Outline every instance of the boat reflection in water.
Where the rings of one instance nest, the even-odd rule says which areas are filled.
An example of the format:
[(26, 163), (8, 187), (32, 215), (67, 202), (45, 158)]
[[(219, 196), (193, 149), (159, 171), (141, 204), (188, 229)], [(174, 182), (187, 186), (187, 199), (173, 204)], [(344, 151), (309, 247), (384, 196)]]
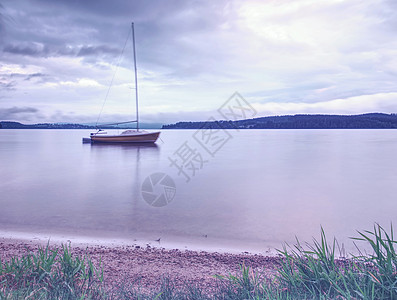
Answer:
[(89, 139), (83, 139), (83, 144), (90, 144), (93, 149), (97, 148), (108, 148), (108, 146), (113, 146), (117, 148), (126, 149), (137, 149), (138, 154), (139, 153), (139, 149), (146, 148), (154, 149), (158, 150), (161, 148), (156, 143), (140, 142), (129, 143), (117, 142), (96, 143), (92, 143)]
[[(130, 212), (126, 214), (130, 216), (125, 219), (125, 224), (130, 224), (132, 220), (137, 219), (137, 214), (142, 213), (142, 208), (139, 204), (140, 200), (144, 206), (148, 205), (141, 199), (141, 185), (146, 176), (152, 172), (159, 159), (161, 147), (154, 143), (96, 143), (86, 142), (83, 147), (91, 147), (91, 158), (96, 162), (100, 161), (97, 173), (102, 174), (101, 179), (108, 187), (110, 183), (114, 184), (115, 178), (122, 177), (124, 184), (127, 189), (123, 195), (130, 195), (131, 205)], [(124, 157), (123, 163), (115, 162), (114, 157)], [(126, 212), (125, 210), (120, 216), (124, 215)], [(112, 204), (116, 206), (116, 202)]]

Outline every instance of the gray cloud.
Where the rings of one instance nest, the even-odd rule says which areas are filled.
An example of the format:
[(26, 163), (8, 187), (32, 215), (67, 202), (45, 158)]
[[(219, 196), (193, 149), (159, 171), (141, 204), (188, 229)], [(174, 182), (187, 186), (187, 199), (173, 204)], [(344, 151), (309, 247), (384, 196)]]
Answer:
[(35, 119), (40, 115), (40, 111), (36, 108), (32, 107), (12, 107), (10, 108), (0, 108), (0, 120), (6, 121), (7, 120), (11, 121), (14, 120), (28, 120)]
[(115, 48), (110, 47), (105, 45), (100, 45), (102, 46), (84, 46), (80, 48), (77, 54), (77, 56), (89, 56), (103, 54), (113, 54), (113, 55), (121, 53), (120, 52), (120, 50)]
[[(181, 77), (194, 75), (196, 70), (204, 70), (205, 61), (209, 60), (215, 62), (213, 49), (205, 48), (205, 33), (217, 30), (225, 20), (224, 9), (227, 1), (218, 1), (214, 3), (209, 1), (198, 2), (194, 1), (139, 1), (115, 1), (111, 4), (106, 0), (94, 1), (64, 1), (32, 0), (13, 4), (14, 8), (23, 7), (30, 14), (23, 14), (23, 23), (19, 20), (22, 16), (15, 16), (15, 12), (11, 13), (16, 21), (8, 24), (7, 29), (12, 37), (3, 49), (6, 53), (39, 57), (107, 54), (117, 56), (120, 52), (120, 46), (123, 42), (131, 21), (136, 21), (136, 35), (139, 41), (137, 46), (140, 66), (148, 67), (152, 70), (164, 67), (172, 69), (172, 73)], [(199, 55), (203, 49), (207, 49), (209, 55)], [(192, 64), (191, 56), (196, 56), (196, 63)]]
[(4, 13), (4, 7), (0, 2), (0, 42), (2, 42), (5, 32), (5, 27), (6, 17)]
[(0, 86), (1, 88), (9, 91), (14, 90), (15, 90), (15, 86), (17, 85), (16, 81), (5, 81), (4, 79), (0, 79)]
[(47, 75), (42, 73), (31, 73), (33, 74), (28, 74), (25, 79), (26, 80), (28, 81), (32, 79), (38, 78), (42, 79), (46, 77), (47, 77)]
[(5, 52), (19, 55), (36, 56), (42, 56), (46, 57), (47, 56), (49, 51), (47, 47), (41, 47), (37, 45), (25, 45), (27, 46), (21, 45), (8, 45), (3, 48), (4, 53)]
[[(85, 110), (80, 116), (88, 118), (90, 113), (95, 114), (103, 88), (109, 84), (115, 63), (123, 46), (132, 20), (136, 25), (138, 68), (143, 101), (155, 111), (152, 116), (167, 118), (164, 114), (177, 110), (189, 117), (192, 107), (202, 112), (217, 108), (217, 99), (225, 99), (236, 89), (250, 100), (259, 103), (290, 103), (303, 105), (363, 95), (397, 92), (395, 84), (397, 72), (397, 12), (395, 0), (344, 1), (259, 1), (255, 0), (185, 1), (180, 0), (126, 1), (89, 0), (81, 1), (23, 0), (18, 1), (4, 0), (0, 12), (0, 62), (9, 68), (1, 74), (0, 84), (22, 106), (33, 102), (48, 108)], [(126, 58), (120, 63), (125, 72), (132, 67), (131, 43), (127, 43)], [(73, 118), (73, 114), (58, 112), (58, 116)], [(125, 83), (132, 77), (123, 73)], [(50, 118), (53, 114), (49, 111), (45, 114)]]
[(104, 55), (109, 54), (114, 55), (120, 53), (119, 49), (116, 49), (105, 45), (95, 46), (89, 46), (73, 47), (69, 46), (55, 47), (50, 48), (49, 46), (35, 43), (31, 43), (27, 45), (20, 44), (18, 45), (7, 45), (3, 48), (3, 52), (17, 55), (37, 57), (66, 56), (80, 56), (78, 57)]
[(38, 80), (40, 82), (52, 81), (54, 79), (51, 79), (48, 75), (41, 73), (27, 73), (29, 74), (23, 73), (8, 73), (1, 74), (0, 72), (1, 77), (0, 78), (0, 87), (5, 90), (10, 91), (17, 90), (17, 85), (24, 81)]

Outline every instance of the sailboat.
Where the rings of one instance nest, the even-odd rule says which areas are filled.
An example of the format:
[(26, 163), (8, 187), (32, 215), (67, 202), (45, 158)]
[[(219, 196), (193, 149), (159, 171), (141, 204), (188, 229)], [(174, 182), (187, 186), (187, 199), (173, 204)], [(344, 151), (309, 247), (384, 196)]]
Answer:
[(108, 134), (101, 129), (99, 129), (94, 133), (90, 133), (90, 141), (93, 143), (155, 143), (159, 136), (161, 132), (150, 132), (143, 130), (142, 131), (139, 127), (138, 98), (137, 70), (136, 59), (135, 40), (134, 27), (134, 23), (132, 23), (132, 37), (133, 47), (134, 61), (135, 83), (135, 89), (136, 111), (136, 120), (131, 121), (108, 124), (103, 125), (117, 125), (129, 123), (136, 123), (136, 130), (126, 130), (119, 134)]

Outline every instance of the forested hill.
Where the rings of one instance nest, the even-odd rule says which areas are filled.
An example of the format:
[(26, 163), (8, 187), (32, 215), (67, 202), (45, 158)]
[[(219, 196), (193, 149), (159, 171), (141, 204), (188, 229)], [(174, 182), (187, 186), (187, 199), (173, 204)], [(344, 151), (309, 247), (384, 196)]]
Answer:
[(397, 114), (369, 113), (368, 114), (354, 115), (301, 115), (272, 116), (251, 119), (232, 121), (196, 122), (179, 122), (175, 124), (163, 125), (162, 129), (188, 129), (211, 128), (217, 128), (220, 126), (225, 129), (376, 129), (397, 128)]
[[(135, 129), (137, 125), (133, 124), (123, 124), (119, 126), (103, 125), (97, 125), (99, 126), (85, 124), (67, 123), (51, 123), (29, 124), (23, 124), (18, 122), (8, 121), (0, 121), (0, 128), (7, 129), (95, 129), (99, 127), (102, 129)], [(140, 128), (145, 129), (157, 129), (161, 128), (162, 124), (158, 123), (140, 123)]]
[(70, 124), (50, 123), (32, 124), (26, 125), (28, 124), (23, 124), (18, 122), (4, 121), (0, 121), (0, 128), (7, 129), (92, 129), (96, 127), (94, 126), (90, 126), (78, 124)]

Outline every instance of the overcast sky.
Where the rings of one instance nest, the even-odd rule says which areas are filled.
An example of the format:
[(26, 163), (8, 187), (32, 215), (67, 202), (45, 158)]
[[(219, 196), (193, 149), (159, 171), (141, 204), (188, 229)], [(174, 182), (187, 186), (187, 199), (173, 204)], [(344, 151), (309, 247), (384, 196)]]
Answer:
[[(129, 120), (134, 113), (132, 42), (128, 39), (132, 20), (135, 24), (140, 104), (141, 121), (166, 123), (187, 120), (205, 120), (210, 116), (218, 117), (216, 110), (237, 90), (258, 112), (258, 116), (305, 113), (353, 114), (371, 112), (397, 113), (397, 0), (328, 0), (196, 1), (66, 0), (62, 1), (42, 0), (1, 0), (0, 12), (0, 120), (13, 120), (26, 123), (47, 122), (96, 122), (113, 77), (114, 81), (104, 106), (101, 121), (116, 121)], [(120, 55), (126, 42), (124, 53)]]

